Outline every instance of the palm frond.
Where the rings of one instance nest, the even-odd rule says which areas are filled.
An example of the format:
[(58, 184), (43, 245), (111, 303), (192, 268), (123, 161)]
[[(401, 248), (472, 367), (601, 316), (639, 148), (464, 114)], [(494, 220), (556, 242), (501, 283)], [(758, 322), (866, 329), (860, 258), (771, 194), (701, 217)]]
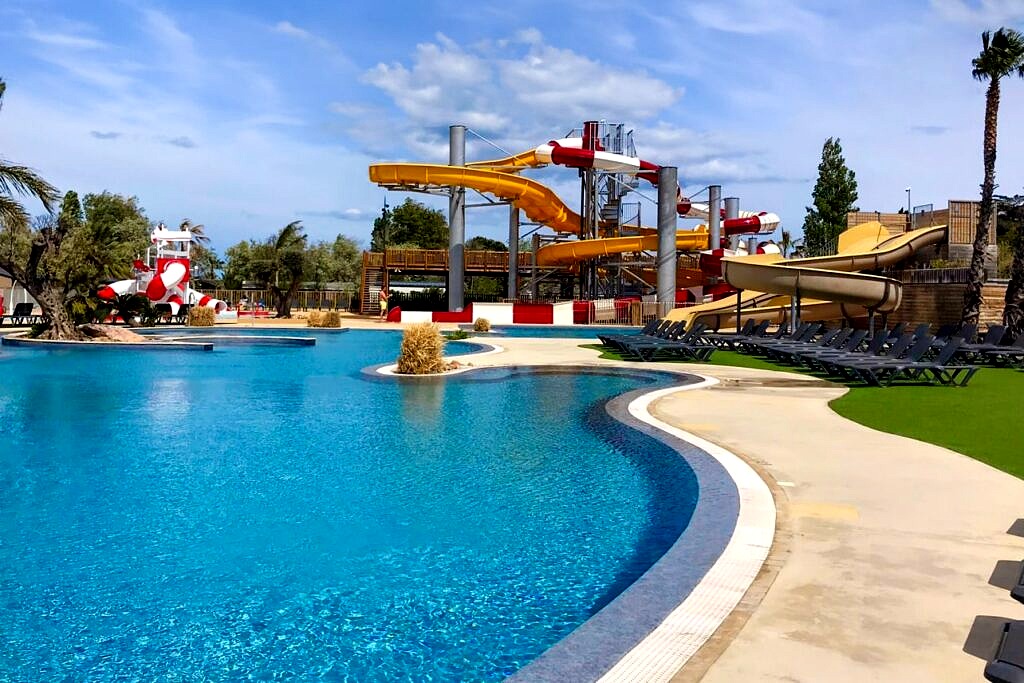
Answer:
[(305, 242), (306, 237), (303, 233), (303, 228), (301, 224), (301, 220), (297, 220), (290, 223), (281, 229), (276, 238), (274, 246), (275, 250), (280, 251)]
[(30, 217), (27, 211), (15, 200), (0, 193), (0, 229), (10, 229), (23, 228), (28, 226), (30, 222)]
[(0, 109), (2, 109), (3, 98), (6, 88), (6, 84), (2, 78), (0, 78)]
[(0, 159), (0, 193), (11, 195), (16, 194), (36, 197), (48, 212), (52, 213), (54, 206), (60, 197), (57, 189), (43, 179), (31, 169)]
[(1015, 72), (1024, 79), (1024, 36), (1014, 29), (1003, 27), (994, 32), (985, 31), (982, 35), (983, 51), (972, 60), (972, 76), (979, 81), (992, 80), (998, 80)]

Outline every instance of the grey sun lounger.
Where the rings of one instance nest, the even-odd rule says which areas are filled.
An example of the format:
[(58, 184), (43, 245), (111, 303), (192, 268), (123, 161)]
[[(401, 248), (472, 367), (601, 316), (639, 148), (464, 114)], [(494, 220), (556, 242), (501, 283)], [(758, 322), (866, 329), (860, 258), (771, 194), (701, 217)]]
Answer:
[(608, 336), (606, 345), (621, 351), (624, 345), (630, 343), (636, 343), (641, 341), (660, 340), (673, 338), (682, 333), (685, 327), (685, 322), (681, 321), (670, 321), (666, 320), (653, 333), (647, 334), (635, 334)]
[(769, 350), (773, 348), (782, 348), (795, 343), (805, 344), (813, 339), (820, 329), (820, 325), (816, 323), (803, 323), (797, 328), (796, 332), (788, 336), (745, 341), (741, 344), (745, 352), (761, 355), (767, 355)]
[(702, 323), (697, 323), (689, 331), (676, 340), (671, 340), (644, 342), (630, 345), (623, 351), (642, 361), (648, 362), (664, 356), (673, 357), (682, 357), (689, 360), (705, 361), (710, 358), (716, 347), (702, 339), (702, 335), (708, 327)]
[(757, 338), (762, 336), (767, 329), (769, 322), (763, 320), (760, 324), (749, 317), (739, 332), (735, 333), (708, 333), (703, 336), (710, 343), (720, 348), (724, 348), (733, 349), (737, 341), (743, 338)]
[[(795, 353), (795, 361), (814, 369), (817, 359), (835, 357), (840, 354), (856, 352), (861, 346), (868, 333), (866, 329), (853, 330), (845, 339), (828, 348), (818, 349), (820, 348), (805, 349)], [(884, 337), (881, 342), (884, 343)]]
[(1016, 585), (1011, 590), (1011, 597), (1012, 597), (1019, 602), (1024, 603), (1024, 562), (1021, 562), (1022, 570)]
[(979, 367), (973, 365), (951, 364), (952, 360), (957, 353), (962, 340), (956, 336), (940, 349), (938, 356), (934, 360), (924, 361), (918, 358), (928, 351), (931, 340), (930, 335), (918, 340), (908, 354), (908, 362), (899, 362), (881, 363), (870, 366), (861, 366), (857, 368), (858, 373), (867, 382), (878, 386), (891, 384), (897, 379), (904, 378), (917, 381), (924, 380), (945, 385), (966, 386)]
[(984, 675), (987, 680), (993, 683), (1024, 683), (1024, 621), (1009, 621), (1003, 629), (995, 657), (988, 662), (984, 670)]
[(962, 343), (957, 356), (967, 361), (972, 361), (983, 359), (986, 351), (997, 351), (1002, 348), (1001, 343), (1006, 335), (1006, 328), (1002, 325), (991, 325), (982, 339), (977, 343)]
[(887, 361), (895, 361), (900, 359), (914, 341), (913, 333), (905, 333), (886, 349), (877, 355), (871, 356), (864, 354), (852, 354), (848, 357), (834, 360), (829, 366), (836, 375), (851, 379), (861, 379), (858, 369), (859, 365), (883, 363)]
[(637, 333), (619, 334), (597, 335), (597, 337), (602, 344), (606, 346), (613, 346), (612, 341), (627, 338), (633, 338), (646, 335), (652, 335), (658, 331), (663, 325), (667, 327), (672, 322), (665, 319), (655, 319), (645, 324)]
[(1021, 334), (1012, 344), (994, 349), (989, 349), (982, 352), (984, 358), (994, 365), (1001, 366), (1013, 366), (1024, 362), (1024, 334)]
[(771, 360), (784, 363), (795, 364), (799, 362), (798, 357), (800, 353), (812, 350), (834, 350), (846, 341), (853, 332), (852, 328), (834, 328), (824, 332), (820, 338), (815, 341), (778, 346), (768, 349), (767, 353)]
[(889, 332), (885, 329), (879, 329), (872, 337), (865, 349), (861, 350), (854, 348), (844, 351), (837, 350), (823, 352), (807, 359), (809, 365), (814, 369), (818, 369), (834, 376), (845, 376), (843, 372), (838, 365), (848, 360), (865, 360), (876, 356), (884, 351), (889, 338)]

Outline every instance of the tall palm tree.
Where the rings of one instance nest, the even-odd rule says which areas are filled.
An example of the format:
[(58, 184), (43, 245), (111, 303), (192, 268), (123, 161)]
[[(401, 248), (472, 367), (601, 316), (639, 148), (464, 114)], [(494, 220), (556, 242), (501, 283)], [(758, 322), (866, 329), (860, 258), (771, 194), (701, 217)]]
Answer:
[(204, 246), (208, 245), (210, 241), (209, 236), (205, 234), (205, 226), (202, 224), (194, 224), (190, 219), (186, 218), (180, 224), (180, 230), (190, 230), (192, 234), (192, 239), (193, 243)]
[[(35, 197), (40, 201), (47, 212), (51, 213), (59, 197), (58, 191), (29, 168), (12, 163), (0, 157), (0, 228), (23, 229), (29, 227), (30, 216), (26, 209), (14, 198), (15, 195)], [(3, 99), (6, 88), (5, 82), (0, 77), (0, 109), (2, 109)]]
[(972, 74), (976, 80), (990, 82), (987, 89), (983, 146), (984, 174), (979, 215), (970, 267), (970, 279), (965, 291), (961, 320), (965, 324), (977, 324), (982, 301), (982, 288), (985, 278), (985, 265), (987, 249), (990, 238), (990, 226), (995, 210), (993, 197), (995, 186), (995, 168), (997, 145), (998, 110), (1000, 101), (1000, 80), (1015, 73), (1024, 79), (1024, 37), (1014, 29), (1000, 28), (993, 34), (986, 30), (982, 35), (983, 50), (972, 62), (973, 67)]
[(265, 243), (259, 247), (259, 254), (253, 263), (253, 272), (271, 292), (275, 300), (276, 318), (291, 318), (291, 302), (302, 283), (306, 265), (306, 251), (307, 239), (300, 221), (295, 221), (285, 226)]

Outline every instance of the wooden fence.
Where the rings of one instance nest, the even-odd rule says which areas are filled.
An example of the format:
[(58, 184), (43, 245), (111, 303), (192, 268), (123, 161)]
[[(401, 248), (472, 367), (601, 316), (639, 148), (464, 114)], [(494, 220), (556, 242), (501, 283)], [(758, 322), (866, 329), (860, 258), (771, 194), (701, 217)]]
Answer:
[[(357, 295), (354, 291), (324, 290), (304, 290), (296, 293), (292, 301), (292, 308), (298, 310), (350, 310)], [(246, 300), (245, 309), (250, 310), (261, 308), (268, 309), (274, 309), (274, 298), (269, 290), (231, 290), (217, 289), (215, 290), (198, 290), (204, 293), (228, 303), (234, 308), (239, 308), (242, 301)]]

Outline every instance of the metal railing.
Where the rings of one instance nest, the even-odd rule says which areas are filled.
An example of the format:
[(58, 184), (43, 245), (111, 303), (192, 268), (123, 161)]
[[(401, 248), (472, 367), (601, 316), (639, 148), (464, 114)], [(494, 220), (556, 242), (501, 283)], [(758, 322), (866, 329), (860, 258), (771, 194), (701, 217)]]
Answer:
[[(356, 292), (333, 290), (306, 290), (297, 292), (292, 301), (292, 308), (296, 310), (350, 310), (356, 297)], [(207, 290), (196, 290), (226, 302), (234, 308), (240, 308), (241, 302), (245, 300), (245, 310), (273, 309), (275, 300), (270, 290), (243, 290), (205, 289)]]
[(970, 267), (958, 267), (956, 268), (937, 268), (901, 270), (892, 272), (890, 276), (906, 284), (967, 284), (970, 280)]
[[(364, 252), (364, 266), (379, 268), (385, 267), (398, 270), (433, 270), (442, 271), (448, 269), (448, 250), (409, 249), (387, 249), (386, 254), (381, 252)], [(508, 270), (509, 260), (509, 252), (469, 250), (465, 252), (465, 270), (502, 272)], [(533, 254), (529, 252), (518, 253), (518, 268), (530, 268), (533, 263)]]

